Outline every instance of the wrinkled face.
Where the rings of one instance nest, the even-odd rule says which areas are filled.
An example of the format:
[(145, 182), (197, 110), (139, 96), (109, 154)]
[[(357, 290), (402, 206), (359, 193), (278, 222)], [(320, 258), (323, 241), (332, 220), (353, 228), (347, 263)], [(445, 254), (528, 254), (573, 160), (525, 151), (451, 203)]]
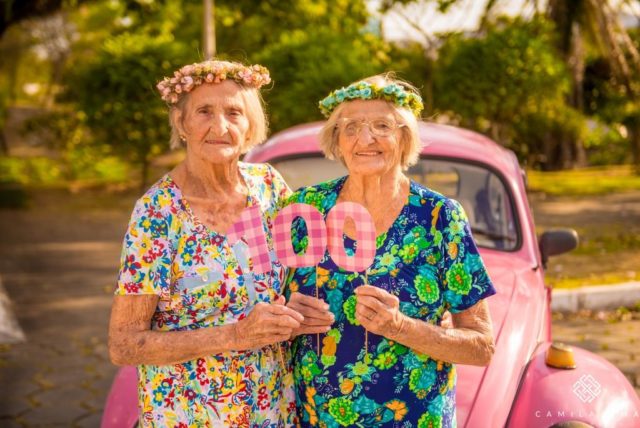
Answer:
[(402, 149), (400, 144), (402, 132), (393, 109), (385, 100), (355, 100), (345, 103), (337, 123), (339, 135), (338, 140), (339, 151), (350, 174), (373, 175), (381, 175), (400, 167)]
[(248, 139), (249, 121), (247, 115), (245, 103), (241, 93), (241, 87), (232, 81), (227, 80), (220, 83), (200, 85), (191, 92), (182, 112), (177, 111), (173, 114), (179, 115), (176, 120), (180, 133), (186, 137), (187, 151), (187, 156), (195, 156), (203, 160), (213, 163), (226, 163), (238, 158)]

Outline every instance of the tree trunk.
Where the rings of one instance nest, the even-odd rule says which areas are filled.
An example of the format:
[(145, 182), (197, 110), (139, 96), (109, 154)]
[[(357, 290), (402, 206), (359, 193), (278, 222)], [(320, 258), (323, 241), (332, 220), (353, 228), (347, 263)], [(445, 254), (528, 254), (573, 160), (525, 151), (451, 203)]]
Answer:
[(67, 55), (61, 55), (61, 56), (52, 61), (51, 62), (51, 71), (50, 80), (46, 88), (43, 98), (44, 99), (43, 103), (46, 109), (50, 109), (54, 106), (56, 94), (56, 90), (62, 83), (64, 68), (67, 59)]
[(628, 127), (630, 144), (631, 144), (632, 157), (635, 173), (636, 175), (640, 175), (640, 119), (637, 118)]
[(424, 95), (424, 101), (425, 109), (428, 114), (432, 114), (434, 107), (434, 99), (433, 88), (435, 61), (430, 57), (426, 55), (426, 72), (424, 78), (424, 86), (422, 92)]
[[(571, 29), (571, 42), (569, 56), (567, 59), (571, 72), (572, 78), (572, 85), (570, 97), (570, 105), (581, 113), (584, 111), (584, 87), (585, 65), (585, 50), (580, 23), (574, 22)], [(560, 142), (563, 146), (561, 151), (562, 155), (560, 162), (562, 168), (570, 168), (586, 166), (587, 160), (586, 152), (582, 140), (578, 138), (563, 137)]]
[(9, 150), (4, 133), (3, 129), (0, 133), (0, 154), (7, 156), (9, 155)]

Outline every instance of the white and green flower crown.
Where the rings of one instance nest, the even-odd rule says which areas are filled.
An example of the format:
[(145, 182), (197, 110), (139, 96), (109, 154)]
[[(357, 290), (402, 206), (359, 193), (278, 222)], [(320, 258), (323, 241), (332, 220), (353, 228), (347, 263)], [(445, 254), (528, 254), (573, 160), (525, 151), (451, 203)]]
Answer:
[(267, 68), (261, 65), (254, 65), (246, 66), (239, 63), (224, 61), (211, 60), (184, 66), (174, 73), (173, 77), (166, 77), (157, 84), (157, 88), (160, 93), (162, 99), (170, 105), (178, 102), (180, 94), (189, 92), (198, 86), (204, 83), (218, 83), (224, 80), (231, 79), (250, 87), (259, 88), (271, 82), (269, 72)]
[(393, 103), (399, 107), (411, 110), (416, 117), (420, 117), (420, 114), (424, 107), (421, 97), (413, 92), (408, 91), (400, 85), (394, 83), (384, 86), (380, 86), (370, 83), (364, 81), (360, 81), (334, 91), (318, 103), (322, 113), (325, 117), (329, 117), (335, 108), (343, 102), (359, 99), (366, 100), (370, 100), (379, 99), (388, 101)]

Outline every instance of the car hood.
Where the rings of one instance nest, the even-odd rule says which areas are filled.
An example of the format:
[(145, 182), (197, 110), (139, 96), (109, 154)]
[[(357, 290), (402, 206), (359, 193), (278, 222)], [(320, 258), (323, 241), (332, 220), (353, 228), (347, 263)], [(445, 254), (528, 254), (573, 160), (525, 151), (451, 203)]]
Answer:
[(458, 375), (456, 399), (458, 423), (460, 427), (489, 426), (504, 426), (523, 371), (536, 345), (544, 336), (546, 290), (543, 286), (540, 274), (531, 262), (514, 256), (505, 256), (505, 253), (483, 252), (483, 258), (497, 292), (488, 299), (496, 347), (490, 366), (484, 367), (469, 366), (460, 364), (456, 365)]

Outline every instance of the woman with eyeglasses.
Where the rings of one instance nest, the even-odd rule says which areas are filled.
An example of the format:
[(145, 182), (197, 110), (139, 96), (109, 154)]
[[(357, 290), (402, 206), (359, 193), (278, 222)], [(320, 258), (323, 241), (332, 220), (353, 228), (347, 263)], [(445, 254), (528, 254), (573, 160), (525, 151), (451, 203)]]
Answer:
[[(404, 172), (417, 161), (421, 147), (418, 132), (418, 119), (423, 106), (415, 88), (388, 75), (376, 75), (336, 90), (320, 102), (320, 110), (329, 117), (321, 133), (321, 146), (327, 157), (341, 161), (349, 171), (347, 176), (298, 190), (288, 202), (311, 204), (325, 216), (339, 202), (352, 202), (362, 205), (371, 215), (376, 229), (376, 251), (374, 261), (364, 272), (350, 272), (337, 265), (326, 252), (318, 266), (293, 270), (288, 279), (289, 307), (305, 316), (303, 324), (314, 325), (314, 311), (306, 305), (312, 298), (324, 299), (335, 320), (330, 329), (322, 335), (300, 334), (293, 343), (294, 377), (299, 416), (303, 426), (450, 427), (456, 425), (455, 404), (456, 364), (488, 365), (494, 351), (492, 327), (486, 300), (495, 291), (471, 235), (469, 224), (460, 204), (409, 179)], [(344, 246), (348, 254), (355, 254), (358, 245), (355, 238), (359, 225), (347, 219), (344, 229)], [(294, 223), (293, 242), (297, 250), (303, 250), (308, 241), (304, 222)], [(452, 312), (453, 326), (448, 328), (441, 324), (445, 311)]]

